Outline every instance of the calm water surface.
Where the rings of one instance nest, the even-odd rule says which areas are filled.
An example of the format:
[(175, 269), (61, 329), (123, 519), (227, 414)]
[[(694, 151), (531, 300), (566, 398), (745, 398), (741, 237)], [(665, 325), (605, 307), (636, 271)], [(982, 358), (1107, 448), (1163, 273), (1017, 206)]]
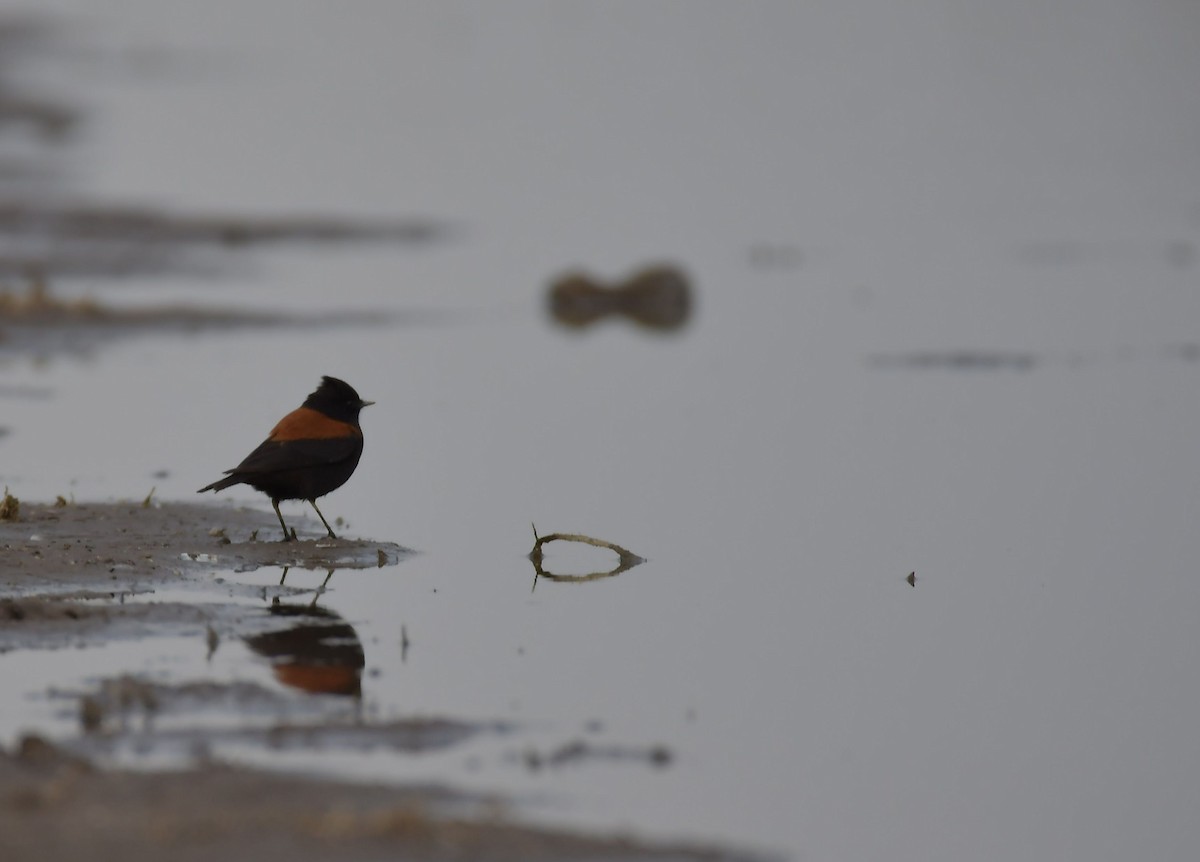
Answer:
[[(517, 722), (518, 732), (429, 756), (354, 758), (308, 765), (394, 780), (426, 777), (517, 794), (540, 820), (749, 844), (809, 859), (955, 860), (1185, 858), (1200, 844), (1197, 659), (1200, 365), (1188, 358), (1200, 337), (1200, 271), (1185, 250), (1200, 244), (1200, 176), (1193, 144), (1200, 131), (1200, 17), (1193, 3), (922, 4), (473, 3), (304, 7), (264, 2), (176, 10), (149, 3), (88, 5), (87, 53), (46, 63), (40, 74), (92, 99), (96, 113), (78, 147), (79, 180), (88, 195), (202, 210), (435, 216), (461, 225), (458, 237), (426, 248), (279, 248), (224, 279), (63, 285), (116, 303), (154, 296), (250, 307), (454, 312), (437, 321), (372, 328), (137, 338), (77, 359), (5, 365), (4, 384), (49, 387), (52, 398), (3, 400), (2, 478), (20, 498), (193, 498), (193, 491), (236, 462), (328, 372), (379, 403), (363, 414), (366, 450), (356, 477), (321, 506), (358, 534), (420, 549), (396, 568), (336, 575), (323, 602), (355, 625), (366, 651), (365, 706), (376, 717), (439, 715)], [(547, 280), (574, 266), (611, 278), (664, 259), (692, 276), (698, 308), (684, 330), (656, 335), (614, 320), (577, 334), (555, 327), (541, 309)], [(533, 582), (531, 521), (543, 532), (581, 532), (622, 544), (649, 561), (617, 577), (588, 583)], [(531, 772), (523, 758), (581, 738), (603, 745), (668, 748), (670, 766), (602, 760)], [(121, 61), (148, 46), (182, 59), (154, 78)]]

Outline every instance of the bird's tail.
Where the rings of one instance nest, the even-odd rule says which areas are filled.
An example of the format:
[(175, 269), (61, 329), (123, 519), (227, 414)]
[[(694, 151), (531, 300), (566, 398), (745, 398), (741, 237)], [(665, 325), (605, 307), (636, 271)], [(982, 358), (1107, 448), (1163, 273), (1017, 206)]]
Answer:
[(229, 487), (233, 485), (241, 483), (243, 480), (235, 474), (226, 477), (199, 489), (197, 493), (202, 493), (210, 490), (219, 491)]

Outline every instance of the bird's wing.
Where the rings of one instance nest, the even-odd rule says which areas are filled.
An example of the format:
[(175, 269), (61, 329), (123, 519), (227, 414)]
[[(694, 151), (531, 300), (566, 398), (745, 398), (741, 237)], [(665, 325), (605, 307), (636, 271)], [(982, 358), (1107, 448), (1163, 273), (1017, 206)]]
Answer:
[(355, 436), (344, 436), (305, 440), (288, 440), (280, 441), (268, 439), (247, 456), (237, 467), (226, 472), (232, 474), (261, 474), (337, 463), (353, 457), (361, 452), (362, 438)]

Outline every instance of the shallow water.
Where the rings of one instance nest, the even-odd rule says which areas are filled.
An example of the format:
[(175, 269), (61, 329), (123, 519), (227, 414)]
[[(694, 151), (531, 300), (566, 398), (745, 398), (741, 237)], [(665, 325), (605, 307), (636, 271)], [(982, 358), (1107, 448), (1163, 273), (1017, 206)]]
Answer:
[[(445, 316), (382, 327), (137, 337), (50, 362), (9, 361), (0, 371), (5, 392), (49, 389), (49, 398), (1, 397), (0, 479), (22, 498), (186, 498), (240, 459), (328, 373), (378, 403), (362, 415), (367, 447), (356, 477), (321, 504), (353, 533), (420, 549), (396, 567), (336, 575), (321, 602), (353, 624), (365, 649), (364, 707), (368, 714), (514, 722), (521, 729), (422, 757), (314, 757), (319, 768), (396, 780), (427, 778), (534, 799), (525, 812), (548, 821), (751, 844), (810, 859), (1182, 858), (1200, 839), (1192, 808), (1200, 788), (1192, 671), (1200, 654), (1196, 531), (1200, 273), (1189, 250), (1200, 243), (1200, 174), (1189, 142), (1200, 132), (1194, 4), (1077, 3), (1019, 7), (864, 4), (413, 4), (343, 16), (333, 6), (280, 16), (277, 2), (168, 11), (157, 4), (88, 4), (91, 49), (40, 69), (96, 107), (69, 157), (86, 194), (186, 209), (431, 217), (462, 225), (461, 236), (427, 247), (284, 247), (254, 253), (225, 279), (80, 280), (61, 287), (118, 303), (162, 298), (266, 309), (446, 312)], [(682, 266), (694, 282), (696, 313), (681, 331), (655, 334), (614, 319), (577, 333), (555, 325), (542, 306), (551, 279), (580, 267), (612, 280), (658, 260)], [(578, 532), (620, 544), (648, 561), (612, 579), (533, 584), (531, 521), (540, 532)], [(667, 748), (668, 766), (603, 757), (532, 770), (526, 758), (583, 738), (598, 745)], [(148, 47), (183, 60), (156, 79), (121, 61)], [(127, 656), (127, 671), (155, 671), (154, 658)], [(60, 656), (42, 656), (47, 683)]]

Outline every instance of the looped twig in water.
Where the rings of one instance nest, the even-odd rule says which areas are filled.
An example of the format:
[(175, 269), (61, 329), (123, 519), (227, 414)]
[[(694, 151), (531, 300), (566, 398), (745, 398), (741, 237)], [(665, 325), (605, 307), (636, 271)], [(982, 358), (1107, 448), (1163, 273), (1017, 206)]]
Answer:
[[(562, 582), (581, 582), (613, 577), (643, 563), (645, 559), (616, 544), (580, 534), (556, 533), (539, 536), (534, 525), (535, 544), (528, 556), (535, 568), (534, 589), (539, 577), (544, 577), (550, 580)], [(566, 541), (580, 543), (611, 550), (618, 555), (618, 564), (613, 570), (580, 575), (561, 575), (545, 571), (542, 566), (543, 559), (542, 546), (551, 541)]]

